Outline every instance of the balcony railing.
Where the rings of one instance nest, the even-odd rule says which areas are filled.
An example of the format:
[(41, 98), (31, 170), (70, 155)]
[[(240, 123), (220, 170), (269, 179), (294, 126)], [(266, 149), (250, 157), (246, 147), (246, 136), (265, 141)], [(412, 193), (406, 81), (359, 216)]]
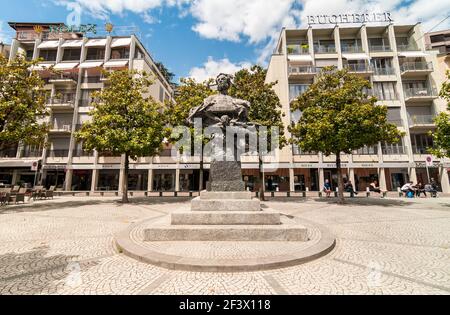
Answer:
[(300, 45), (288, 45), (287, 48), (287, 53), (290, 55), (302, 55), (309, 54), (309, 47), (304, 46)]
[(402, 127), (403, 125), (403, 120), (389, 120), (388, 118), (388, 123), (392, 124), (398, 127)]
[(388, 52), (392, 51), (391, 47), (387, 45), (370, 45), (369, 50), (372, 52)]
[(402, 146), (382, 146), (382, 151), (383, 155), (405, 155), (406, 153), (406, 148)]
[(374, 147), (365, 147), (358, 150), (354, 151), (354, 155), (378, 155), (378, 147), (376, 146), (372, 146)]
[(398, 44), (397, 47), (398, 51), (417, 51), (419, 50), (417, 46), (409, 44)]
[(78, 76), (77, 74), (69, 73), (60, 73), (58, 74), (52, 74), (49, 79), (51, 81), (61, 81), (61, 80), (65, 81), (69, 80), (77, 82), (78, 80)]
[(7, 149), (5, 150), (1, 150), (0, 153), (0, 158), (16, 158), (17, 154), (17, 149)]
[(411, 71), (419, 71), (428, 70), (433, 71), (433, 63), (431, 62), (406, 62), (400, 65), (400, 67), (402, 72)]
[(320, 72), (320, 70), (314, 66), (290, 66), (289, 69), (289, 74), (315, 74), (319, 72)]
[(23, 157), (28, 158), (34, 158), (41, 157), (43, 153), (43, 152), (42, 148), (41, 150), (25, 150), (23, 154)]
[(434, 119), (437, 117), (434, 115), (412, 115), (410, 116), (409, 117), (409, 122), (411, 126), (434, 125)]
[(92, 151), (88, 151), (80, 149), (77, 149), (73, 151), (73, 157), (92, 157), (94, 156), (94, 152)]
[(296, 145), (292, 145), (293, 155), (300, 156), (302, 155), (307, 156), (315, 156), (319, 154), (316, 152), (308, 152), (304, 151)]
[(408, 88), (404, 89), (405, 96), (406, 98), (421, 97), (433, 97), (437, 96), (437, 92), (435, 89), (426, 87), (422, 87), (424, 88)]
[(361, 53), (363, 52), (363, 48), (358, 46), (342, 46), (341, 48), (343, 53)]
[(414, 146), (413, 144), (412, 148), (413, 154), (420, 155), (422, 155), (429, 154), (429, 150), (430, 148), (422, 146)]
[(373, 71), (373, 69), (370, 65), (362, 64), (346, 64), (348, 65), (344, 65), (344, 68), (348, 69), (349, 72), (357, 72), (361, 73)]
[(374, 70), (375, 75), (394, 75), (395, 73), (394, 68), (390, 67), (387, 67), (383, 68), (373, 68)]
[(315, 53), (320, 54), (332, 54), (336, 53), (336, 47), (334, 46), (315, 46), (314, 49)]
[(72, 93), (70, 94), (66, 94), (58, 95), (54, 97), (48, 99), (47, 104), (50, 105), (56, 105), (67, 104), (73, 106), (73, 105), (75, 101), (76, 94)]
[(71, 132), (72, 130), (72, 124), (68, 122), (59, 122), (53, 124), (50, 129), (51, 131), (64, 132)]
[(69, 154), (69, 150), (50, 150), (48, 151), (47, 152), (47, 157), (52, 158), (67, 158)]
[(84, 77), (83, 79), (83, 83), (102, 83), (102, 77), (100, 76), (91, 76), (89, 77)]

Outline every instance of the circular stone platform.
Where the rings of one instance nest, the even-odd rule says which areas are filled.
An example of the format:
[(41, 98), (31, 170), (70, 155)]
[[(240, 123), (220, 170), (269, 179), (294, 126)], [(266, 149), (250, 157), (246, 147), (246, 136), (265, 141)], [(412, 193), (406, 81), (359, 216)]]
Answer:
[(149, 219), (133, 225), (125, 231), (115, 236), (116, 243), (118, 247), (124, 254), (140, 261), (173, 270), (215, 272), (229, 272), (254, 271), (283, 268), (306, 263), (324, 256), (333, 250), (336, 244), (335, 238), (326, 228), (304, 220), (289, 217), (308, 228), (309, 241), (305, 242), (232, 242), (218, 241), (214, 242), (196, 241), (186, 241), (144, 242), (144, 230), (150, 228), (155, 225), (168, 224), (171, 216)]

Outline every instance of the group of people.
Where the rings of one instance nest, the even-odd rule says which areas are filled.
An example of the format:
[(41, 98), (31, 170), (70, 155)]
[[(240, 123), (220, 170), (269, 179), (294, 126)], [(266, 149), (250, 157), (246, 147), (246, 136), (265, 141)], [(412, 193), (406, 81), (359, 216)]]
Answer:
[[(424, 185), (420, 182), (416, 185), (412, 182), (406, 183), (400, 190), (408, 197), (412, 198), (417, 197), (421, 197), (422, 193), (426, 198), (428, 193), (430, 193), (431, 197), (436, 197), (438, 188), (436, 183), (434, 179), (431, 179), (430, 184)], [(374, 180), (369, 187), (369, 191), (375, 193), (379, 194), (383, 199), (387, 191), (382, 191), (377, 180)], [(351, 194), (350, 195), (352, 198), (359, 193), (355, 191), (352, 183), (350, 180), (345, 183), (344, 187), (344, 191)], [(330, 181), (327, 179), (324, 184), (323, 191), (326, 195), (327, 198), (331, 198), (332, 188)]]
[(437, 184), (433, 178), (432, 178), (429, 184), (423, 185), (423, 183), (419, 181), (416, 185), (411, 181), (402, 186), (401, 191), (402, 192), (404, 193), (406, 197), (410, 198), (414, 198), (415, 197), (420, 198), (422, 194), (426, 197), (427, 197), (427, 193), (430, 193), (431, 197), (437, 197), (437, 191), (438, 187)]

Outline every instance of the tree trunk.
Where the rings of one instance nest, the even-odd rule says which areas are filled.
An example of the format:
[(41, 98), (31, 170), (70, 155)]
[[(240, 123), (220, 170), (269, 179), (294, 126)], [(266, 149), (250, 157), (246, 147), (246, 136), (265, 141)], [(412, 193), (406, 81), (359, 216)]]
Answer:
[(122, 185), (122, 190), (123, 194), (122, 197), (122, 203), (126, 204), (129, 203), (128, 192), (128, 184), (129, 166), (129, 155), (127, 152), (125, 155), (125, 162), (124, 177)]
[(259, 192), (259, 196), (261, 201), (266, 201), (265, 196), (265, 190), (264, 175), (262, 170), (263, 168), (263, 161), (261, 156), (259, 154)]
[(341, 153), (339, 152), (337, 153), (336, 154), (336, 162), (338, 177), (338, 202), (339, 204), (343, 204), (345, 203), (344, 194), (344, 188), (342, 172), (341, 161)]

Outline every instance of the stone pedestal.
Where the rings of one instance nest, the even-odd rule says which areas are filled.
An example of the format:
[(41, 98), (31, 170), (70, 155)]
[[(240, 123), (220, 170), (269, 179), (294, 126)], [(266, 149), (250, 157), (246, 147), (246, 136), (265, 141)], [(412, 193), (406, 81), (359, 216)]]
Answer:
[(245, 184), (242, 178), (241, 163), (236, 161), (215, 161), (211, 163), (210, 174), (210, 182), (209, 191), (224, 192), (234, 192), (245, 191)]
[(203, 191), (200, 196), (192, 201), (191, 211), (176, 212), (172, 214), (170, 225), (160, 226), (145, 230), (145, 241), (152, 241), (308, 241), (307, 229), (277, 212), (268, 209), (262, 210), (259, 199), (252, 198), (252, 193), (243, 191), (231, 192), (213, 192)]

